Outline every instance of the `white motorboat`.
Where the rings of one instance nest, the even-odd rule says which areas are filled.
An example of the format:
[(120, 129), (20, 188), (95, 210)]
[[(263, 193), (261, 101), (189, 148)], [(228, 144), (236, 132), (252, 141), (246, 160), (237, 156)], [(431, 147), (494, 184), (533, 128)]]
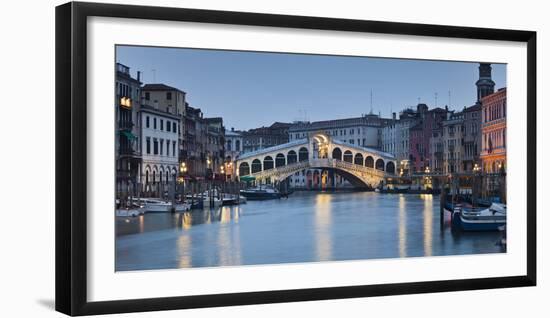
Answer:
[(135, 209), (131, 208), (126, 209), (122, 208), (123, 209), (116, 209), (115, 214), (118, 217), (136, 217), (142, 214), (143, 214), (139, 209)]
[(120, 217), (133, 217), (141, 215), (145, 213), (145, 209), (144, 206), (139, 204), (139, 203), (131, 201), (127, 201), (125, 205), (121, 205), (120, 199), (116, 199), (116, 203), (115, 216)]
[(172, 206), (171, 202), (161, 201), (163, 200), (151, 199), (143, 199), (142, 202), (143, 202), (145, 207), (145, 211), (150, 213), (161, 212), (171, 212)]

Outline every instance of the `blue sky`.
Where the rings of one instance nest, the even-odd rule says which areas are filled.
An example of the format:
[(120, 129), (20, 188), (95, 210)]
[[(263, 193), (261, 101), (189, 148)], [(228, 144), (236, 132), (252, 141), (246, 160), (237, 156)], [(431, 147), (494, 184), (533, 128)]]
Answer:
[[(289, 122), (306, 119), (312, 121), (361, 116), (371, 110), (371, 91), (372, 89), (373, 111), (385, 117), (391, 117), (391, 110), (395, 112), (417, 104), (419, 100), (432, 108), (435, 104), (435, 92), (438, 96), (437, 106), (443, 107), (449, 103), (449, 91), (451, 91), (450, 108), (459, 110), (476, 102), (475, 82), (478, 78), (478, 63), (452, 62), (356, 57), (213, 50), (143, 47), (117, 46), (116, 61), (130, 67), (133, 77), (137, 71), (142, 71), (142, 83), (163, 83), (186, 91), (189, 104), (202, 109), (206, 117), (223, 117), (226, 128), (245, 129), (269, 125), (275, 121)], [(497, 88), (506, 87), (506, 65), (493, 63), (493, 78)]]

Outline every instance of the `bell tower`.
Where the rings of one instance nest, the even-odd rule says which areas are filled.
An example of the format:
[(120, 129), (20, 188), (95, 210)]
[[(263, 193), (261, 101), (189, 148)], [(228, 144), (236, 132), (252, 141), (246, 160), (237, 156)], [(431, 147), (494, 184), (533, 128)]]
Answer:
[(477, 89), (477, 102), (479, 103), (483, 97), (494, 93), (494, 88), (495, 84), (492, 78), (492, 69), (491, 64), (487, 63), (480, 63), (479, 68), (479, 78), (476, 83)]

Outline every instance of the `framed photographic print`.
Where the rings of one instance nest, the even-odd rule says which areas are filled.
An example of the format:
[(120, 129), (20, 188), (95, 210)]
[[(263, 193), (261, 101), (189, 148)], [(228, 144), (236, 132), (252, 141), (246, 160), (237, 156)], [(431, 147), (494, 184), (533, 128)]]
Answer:
[(465, 290), (536, 285), (536, 32), (524, 31), (188, 9), (71, 2), (56, 8), (56, 309), (70, 315), (84, 315)]

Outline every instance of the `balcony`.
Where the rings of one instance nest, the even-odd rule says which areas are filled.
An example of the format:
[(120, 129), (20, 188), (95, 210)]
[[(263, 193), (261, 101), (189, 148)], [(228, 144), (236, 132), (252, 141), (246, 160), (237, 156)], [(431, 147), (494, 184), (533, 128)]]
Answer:
[(131, 130), (134, 126), (133, 122), (131, 121), (127, 121), (119, 120), (118, 122), (118, 126), (119, 130)]
[(135, 151), (133, 148), (129, 147), (121, 147), (120, 149), (119, 147), (118, 153), (120, 157), (124, 157), (139, 158), (140, 156), (139, 152)]

